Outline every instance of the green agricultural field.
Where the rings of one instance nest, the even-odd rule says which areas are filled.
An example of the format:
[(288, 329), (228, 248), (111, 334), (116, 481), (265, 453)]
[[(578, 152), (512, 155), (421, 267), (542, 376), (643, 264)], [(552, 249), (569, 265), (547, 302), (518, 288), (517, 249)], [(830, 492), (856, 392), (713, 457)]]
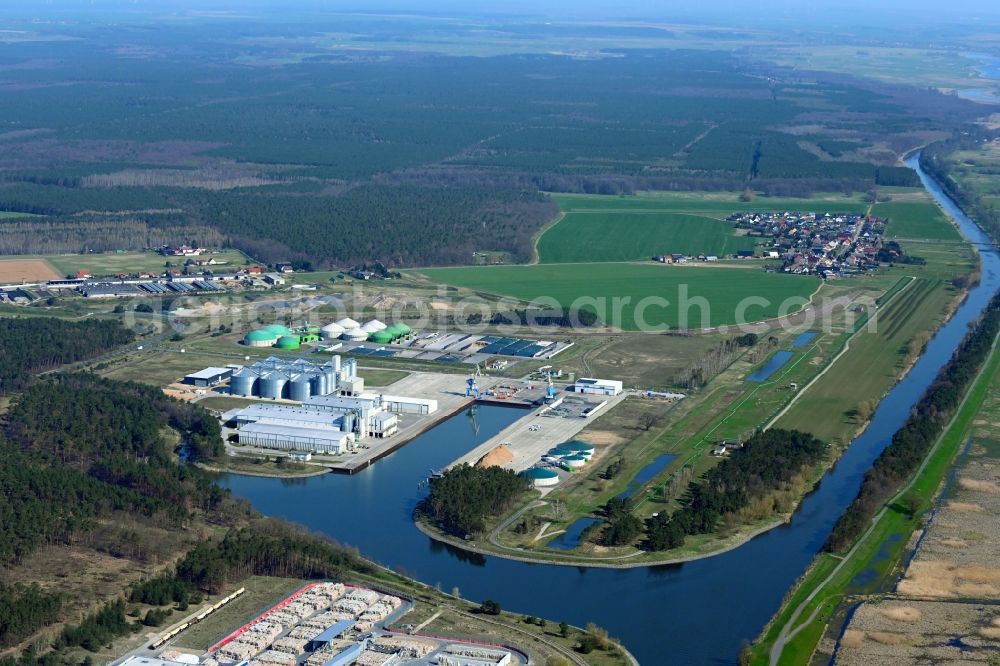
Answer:
[(701, 213), (707, 216), (722, 219), (735, 212), (748, 211), (863, 212), (868, 207), (859, 196), (845, 196), (841, 194), (817, 194), (810, 199), (769, 197), (760, 196), (749, 202), (741, 201), (739, 195), (728, 193), (706, 192), (645, 192), (639, 195), (625, 196), (570, 194), (552, 194), (552, 198), (564, 212), (625, 212), (632, 211)]
[[(46, 260), (62, 274), (74, 275), (82, 269), (96, 276), (106, 276), (121, 273), (136, 273), (142, 271), (157, 273), (164, 272), (167, 261), (177, 268), (183, 266), (185, 257), (165, 257), (153, 252), (124, 252), (120, 253), (68, 254), (33, 256), (25, 255), (25, 258), (41, 258)], [(236, 250), (224, 250), (213, 254), (206, 254), (196, 258), (206, 260), (213, 258), (220, 262), (227, 262), (220, 265), (205, 267), (215, 271), (234, 270), (243, 266), (247, 260), (247, 256)]]
[(872, 214), (881, 217), (887, 217), (890, 221), (886, 228), (886, 236), (890, 237), (954, 241), (962, 240), (954, 225), (950, 223), (937, 206), (931, 203), (897, 203), (876, 204), (872, 209)]
[(637, 210), (633, 212), (570, 212), (539, 239), (538, 248), (541, 263), (562, 263), (592, 261), (623, 261), (649, 259), (651, 255), (678, 253), (690, 255), (704, 254), (722, 256), (734, 254), (739, 250), (753, 249), (757, 239), (735, 235), (732, 223), (717, 219), (689, 213), (669, 213), (652, 210)]
[[(702, 309), (696, 306), (685, 309), (688, 329), (736, 323), (738, 307), (743, 299), (754, 297), (766, 299), (767, 304), (751, 305), (744, 310), (747, 321), (757, 321), (777, 316), (782, 302), (789, 298), (807, 299), (821, 284), (817, 278), (764, 272), (760, 267), (747, 268), (730, 266), (671, 266), (656, 264), (597, 263), (520, 266), (469, 267), (421, 269), (420, 273), (437, 282), (529, 301), (542, 298), (553, 299), (564, 307), (576, 306), (598, 312), (605, 322), (629, 330), (642, 330), (637, 314), (641, 316), (647, 326), (676, 328), (681, 322), (681, 308), (677, 307), (685, 290), (688, 299), (703, 298), (709, 305), (704, 322)], [(784, 313), (796, 311), (799, 305), (787, 309)]]

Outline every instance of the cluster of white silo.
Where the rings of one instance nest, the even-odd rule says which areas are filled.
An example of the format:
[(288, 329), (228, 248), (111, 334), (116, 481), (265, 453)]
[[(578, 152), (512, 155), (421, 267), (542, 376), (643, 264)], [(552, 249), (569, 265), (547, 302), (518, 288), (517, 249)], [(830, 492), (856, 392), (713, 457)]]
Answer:
[(342, 364), (340, 356), (335, 356), (329, 361), (321, 365), (302, 359), (288, 359), (272, 356), (244, 368), (233, 374), (230, 381), (230, 394), (239, 396), (304, 401), (313, 396), (324, 396), (334, 393), (341, 382), (356, 378), (357, 368), (356, 360), (350, 359)]

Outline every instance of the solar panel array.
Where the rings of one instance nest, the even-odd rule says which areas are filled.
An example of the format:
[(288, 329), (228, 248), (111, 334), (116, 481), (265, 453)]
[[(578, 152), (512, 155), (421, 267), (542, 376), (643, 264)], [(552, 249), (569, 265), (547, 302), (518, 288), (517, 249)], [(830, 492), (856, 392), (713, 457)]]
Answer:
[(553, 346), (553, 343), (541, 344), (535, 341), (526, 339), (489, 336), (485, 336), (480, 340), (489, 344), (479, 351), (485, 354), (531, 358), (536, 356)]

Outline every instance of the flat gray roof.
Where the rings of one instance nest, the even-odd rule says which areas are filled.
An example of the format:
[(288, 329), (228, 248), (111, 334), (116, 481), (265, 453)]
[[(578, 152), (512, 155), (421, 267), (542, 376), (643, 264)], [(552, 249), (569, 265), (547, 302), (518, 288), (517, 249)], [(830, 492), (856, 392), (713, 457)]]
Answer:
[(349, 433), (345, 433), (338, 430), (322, 428), (312, 428), (262, 423), (253, 423), (245, 426), (238, 431), (255, 434), (282, 436), (294, 438), (320, 440), (334, 442), (341, 442), (350, 437)]
[(232, 368), (209, 367), (194, 373), (189, 374), (185, 376), (186, 378), (203, 379), (209, 379), (218, 375), (232, 372)]

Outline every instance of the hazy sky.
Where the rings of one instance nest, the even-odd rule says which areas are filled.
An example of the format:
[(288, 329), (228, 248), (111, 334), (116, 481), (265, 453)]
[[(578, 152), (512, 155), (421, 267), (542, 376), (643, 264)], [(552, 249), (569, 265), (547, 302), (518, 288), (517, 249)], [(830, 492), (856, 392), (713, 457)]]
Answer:
[(0, 21), (6, 9), (16, 7), (21, 15), (27, 10), (44, 14), (47, 9), (108, 9), (113, 8), (155, 10), (200, 9), (249, 9), (276, 8), (287, 14), (295, 14), (295, 8), (337, 10), (351, 9), (465, 13), (542, 14), (569, 20), (605, 17), (645, 17), (658, 19), (703, 20), (732, 24), (741, 21), (758, 21), (770, 19), (790, 19), (808, 22), (834, 20), (839, 24), (904, 23), (908, 24), (941, 21), (965, 23), (1000, 17), (1000, 1), (993, 0), (811, 0), (419, 0), (0, 0)]

